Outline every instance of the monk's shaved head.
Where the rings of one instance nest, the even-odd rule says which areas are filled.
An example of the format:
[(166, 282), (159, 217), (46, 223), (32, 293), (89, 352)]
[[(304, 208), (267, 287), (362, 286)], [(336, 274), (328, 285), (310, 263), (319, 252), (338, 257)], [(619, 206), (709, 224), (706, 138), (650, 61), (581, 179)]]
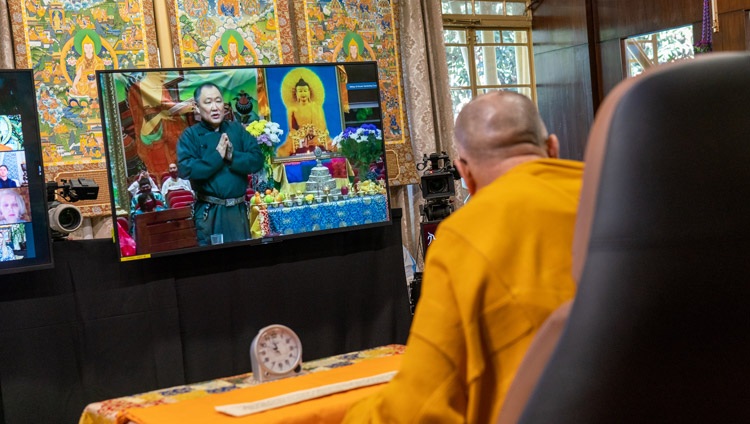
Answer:
[(499, 159), (522, 155), (536, 155), (545, 156), (545, 143), (548, 137), (547, 131), (533, 102), (526, 96), (511, 91), (494, 91), (475, 98), (464, 107), (458, 116), (455, 124), (454, 133), (457, 146), (464, 156), (477, 160), (492, 159)]

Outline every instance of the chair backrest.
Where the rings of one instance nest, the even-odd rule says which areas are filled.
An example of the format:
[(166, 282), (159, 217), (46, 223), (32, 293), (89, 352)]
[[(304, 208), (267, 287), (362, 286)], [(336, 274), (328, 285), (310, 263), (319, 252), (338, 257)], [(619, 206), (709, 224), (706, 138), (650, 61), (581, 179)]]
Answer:
[(193, 195), (189, 190), (183, 189), (178, 189), (176, 190), (172, 190), (168, 191), (166, 195), (166, 199), (168, 203), (171, 203), (175, 197), (180, 196), (185, 197), (190, 196), (192, 199)]
[(691, 422), (750, 422), (748, 388), (750, 372), (750, 154), (750, 124), (750, 53), (711, 53), (692, 60), (659, 67), (620, 84), (603, 102), (589, 136), (581, 204), (577, 223), (574, 256), (578, 290), (566, 326), (520, 418), (520, 423)]
[(192, 205), (194, 203), (191, 201), (177, 201), (172, 205), (169, 207), (172, 209), (180, 208), (184, 207), (188, 207)]
[(185, 194), (182, 194), (174, 196), (171, 196), (169, 201), (168, 202), (169, 206), (177, 202), (186, 202), (191, 203), (194, 201), (194, 197), (189, 193)]

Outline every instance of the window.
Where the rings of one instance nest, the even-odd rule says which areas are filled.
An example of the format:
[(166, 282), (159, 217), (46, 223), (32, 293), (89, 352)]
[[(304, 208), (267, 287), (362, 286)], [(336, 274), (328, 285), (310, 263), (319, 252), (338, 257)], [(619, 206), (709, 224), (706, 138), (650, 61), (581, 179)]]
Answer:
[(623, 39), (623, 49), (625, 57), (625, 74), (630, 77), (638, 75), (651, 66), (671, 62), (682, 59), (694, 57), (693, 29), (691, 25)]
[(466, 103), (476, 95), (495, 90), (512, 90), (526, 95), (535, 101), (536, 97), (533, 64), (531, 33), (531, 17), (525, 1), (467, 0), (442, 0), (442, 8), (447, 61), (454, 117)]

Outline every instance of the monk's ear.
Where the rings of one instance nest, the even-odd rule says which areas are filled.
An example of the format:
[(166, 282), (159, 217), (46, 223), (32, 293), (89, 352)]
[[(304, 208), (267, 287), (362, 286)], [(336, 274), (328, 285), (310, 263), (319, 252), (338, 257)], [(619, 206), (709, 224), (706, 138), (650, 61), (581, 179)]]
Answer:
[(545, 140), (546, 146), (546, 151), (547, 155), (551, 158), (559, 158), (559, 141), (555, 134), (550, 134), (546, 141)]
[(476, 181), (467, 162), (463, 160), (458, 160), (454, 162), (457, 169), (462, 178), (463, 182), (468, 190), (470, 195), (474, 195), (476, 188)]

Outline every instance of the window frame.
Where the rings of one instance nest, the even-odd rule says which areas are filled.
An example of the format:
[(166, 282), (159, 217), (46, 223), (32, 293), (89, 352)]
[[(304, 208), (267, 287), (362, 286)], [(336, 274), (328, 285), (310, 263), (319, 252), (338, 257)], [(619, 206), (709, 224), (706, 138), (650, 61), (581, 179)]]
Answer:
[[(527, 90), (533, 103), (537, 103), (537, 93), (533, 47), (531, 10), (527, 7), (530, 2), (526, 1), (526, 15), (520, 16), (461, 14), (442, 14), (443, 24), (444, 43), (446, 51), (452, 47), (466, 48), (468, 51), (467, 64), (469, 76), (469, 86), (448, 86), (450, 92), (459, 91), (469, 91), (472, 99), (485, 90), (511, 90), (526, 94)], [(528, 53), (528, 70), (529, 74), (528, 83), (520, 84), (501, 84), (479, 85), (479, 71), (471, 65), (477, 63), (475, 49), (489, 46), (516, 47), (524, 47)], [(510, 43), (502, 41), (498, 42), (478, 43), (478, 35), (479, 31), (524, 31), (526, 35), (526, 42), (518, 42)], [(466, 43), (449, 43), (445, 41), (445, 31), (466, 31)], [(473, 5), (475, 0), (466, 0)]]

